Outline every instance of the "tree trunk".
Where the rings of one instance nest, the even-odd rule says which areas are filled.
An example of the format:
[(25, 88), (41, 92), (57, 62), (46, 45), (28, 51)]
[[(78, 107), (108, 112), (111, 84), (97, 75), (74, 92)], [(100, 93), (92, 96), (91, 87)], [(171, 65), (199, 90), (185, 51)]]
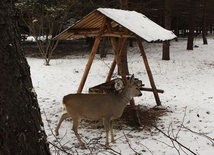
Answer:
[(0, 119), (1, 117), (0, 126), (0, 155), (46, 155), (50, 154), (45, 132), (37, 99), (36, 94), (33, 90), (32, 82), (30, 76), (30, 69), (25, 58), (21, 46), (21, 40), (20, 36), (17, 31), (16, 13), (14, 9), (13, 1), (1, 0), (0, 3), (0, 39), (0, 72), (1, 70), (0, 79)]
[(195, 8), (196, 4), (196, 1), (194, 0), (190, 0), (190, 6), (189, 21), (189, 31), (187, 45), (187, 50), (193, 50), (194, 32), (195, 28), (195, 12), (196, 6)]
[(206, 36), (207, 32), (206, 26), (207, 12), (207, 7), (208, 1), (207, 0), (203, 0), (203, 9), (202, 24), (202, 30), (203, 44), (208, 44)]
[[(129, 73), (128, 67), (127, 56), (127, 51), (128, 47), (127, 45), (128, 43), (127, 38), (126, 40), (123, 47), (121, 49), (120, 53), (120, 57), (123, 69), (124, 70), (126, 75), (130, 74)], [(128, 10), (128, 0), (120, 0), (120, 9), (127, 10)]]
[(107, 49), (108, 44), (107, 46), (108, 42), (108, 38), (107, 37), (103, 37), (102, 42), (102, 44), (99, 44), (102, 46), (98, 49), (101, 49), (99, 50), (100, 58), (105, 58), (108, 52), (108, 47)]
[[(166, 29), (170, 30), (171, 28), (171, 0), (165, 0), (165, 24), (164, 24)], [(170, 45), (169, 41), (164, 41), (163, 43), (162, 56), (162, 60), (170, 60)]]
[(129, 6), (128, 8), (128, 0), (120, 0), (120, 9), (128, 10)]
[(120, 52), (120, 57), (123, 69), (124, 69), (126, 75), (130, 74), (129, 73), (128, 67), (127, 52), (128, 47), (127, 42), (128, 44), (127, 38), (123, 47)]

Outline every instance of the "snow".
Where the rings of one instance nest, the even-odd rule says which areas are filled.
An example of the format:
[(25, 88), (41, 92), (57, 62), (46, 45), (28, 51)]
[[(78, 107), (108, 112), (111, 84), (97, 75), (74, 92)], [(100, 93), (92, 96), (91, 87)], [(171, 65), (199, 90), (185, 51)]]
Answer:
[(173, 32), (172, 32), (163, 28), (154, 22), (152, 21), (144, 15), (135, 11), (131, 11), (115, 9), (105, 8), (100, 8), (96, 10), (98, 11), (105, 15), (119, 24), (128, 29), (139, 36), (145, 40), (149, 42), (153, 41), (157, 41), (162, 40), (160, 41), (171, 40), (177, 37), (175, 36)]
[[(186, 51), (186, 39), (181, 39), (177, 42), (171, 40), (171, 61), (165, 61), (161, 60), (162, 54), (162, 43), (153, 44), (143, 43), (157, 88), (164, 89), (165, 94), (159, 94), (163, 105), (169, 112), (160, 118), (157, 127), (165, 133), (178, 141), (196, 154), (203, 155), (208, 155), (214, 153), (214, 96), (213, 92), (214, 88), (214, 41), (213, 36), (208, 39), (208, 45), (202, 45), (202, 39), (196, 38), (194, 43), (199, 46), (192, 51)], [(103, 128), (89, 128), (87, 123), (81, 123), (79, 127), (79, 132), (84, 141), (87, 143), (88, 150), (82, 150), (77, 147), (78, 142), (71, 128), (73, 121), (64, 121), (59, 131), (59, 137), (56, 138), (53, 133), (63, 111), (63, 107), (61, 102), (63, 96), (77, 91), (89, 55), (71, 55), (62, 59), (53, 59), (50, 66), (45, 66), (42, 59), (32, 58), (27, 58), (31, 69), (31, 73), (34, 87), (37, 94), (46, 133), (50, 142), (60, 147), (59, 141), (64, 150), (73, 154), (117, 154), (113, 150), (125, 155), (140, 153), (144, 155), (165, 155), (190, 154), (190, 152), (180, 146), (175, 142), (172, 141), (157, 130), (153, 128), (149, 130), (133, 130), (129, 127), (124, 126), (122, 129), (114, 129), (115, 134), (116, 144), (109, 143), (112, 150), (107, 150), (100, 145), (105, 143), (105, 134)], [(83, 92), (87, 92), (89, 88), (104, 82), (109, 70), (113, 58), (113, 54), (108, 54), (107, 58), (101, 59), (96, 55), (86, 82)], [(138, 47), (136, 46), (128, 50), (128, 62), (130, 73), (134, 73), (136, 77), (142, 80), (146, 87), (150, 87), (148, 78)], [(135, 103), (150, 108), (156, 105), (153, 94), (149, 92), (142, 92), (143, 96), (135, 98)], [(57, 154), (57, 149), (49, 145), (53, 154)], [(59, 154), (66, 154), (60, 151)]]

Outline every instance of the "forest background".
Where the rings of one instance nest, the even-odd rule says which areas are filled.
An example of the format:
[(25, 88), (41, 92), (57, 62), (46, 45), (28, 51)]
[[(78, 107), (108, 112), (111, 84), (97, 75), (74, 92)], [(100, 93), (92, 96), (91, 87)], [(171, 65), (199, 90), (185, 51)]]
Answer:
[[(206, 34), (213, 33), (214, 13), (214, 0), (165, 0), (163, 1), (155, 0), (87, 0), (18, 0), (16, 4), (17, 14), (19, 21), (19, 27), (22, 35), (22, 39), (25, 40), (29, 36), (33, 36), (35, 43), (23, 43), (26, 53), (30, 53), (34, 52), (34, 55), (41, 56), (45, 59), (46, 65), (50, 65), (50, 59), (59, 52), (61, 54), (72, 50), (72, 44), (68, 44), (62, 41), (60, 43), (51, 39), (69, 26), (73, 24), (85, 16), (92, 11), (100, 7), (105, 8), (113, 8), (137, 11), (143, 14), (161, 26), (171, 30), (179, 37), (188, 37), (187, 46), (187, 50), (193, 50), (193, 42), (195, 37), (202, 35), (204, 44), (207, 44)], [(107, 39), (103, 39), (104, 45), (101, 46), (100, 54), (102, 58), (109, 51), (105, 50)], [(85, 41), (89, 48), (87, 49), (89, 52), (93, 43), (93, 38), (86, 38)], [(163, 60), (169, 60), (170, 58), (169, 49), (163, 49), (164, 50), (168, 50), (162, 57)], [(78, 44), (84, 44), (81, 40)]]

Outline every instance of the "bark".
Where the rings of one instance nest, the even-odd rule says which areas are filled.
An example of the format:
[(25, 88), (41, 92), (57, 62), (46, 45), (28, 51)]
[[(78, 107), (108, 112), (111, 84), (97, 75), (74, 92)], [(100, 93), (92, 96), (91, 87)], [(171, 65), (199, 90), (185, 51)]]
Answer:
[(120, 8), (126, 10), (128, 10), (129, 6), (128, 8), (128, 0), (120, 0)]
[(20, 41), (21, 39), (19, 34), (17, 30), (17, 24), (15, 15), (14, 5), (12, 1), (2, 0), (0, 2), (0, 68), (1, 73), (0, 76), (0, 145), (0, 154), (3, 155), (45, 155), (50, 154), (45, 132), (38, 103), (35, 92), (33, 90), (32, 82), (30, 76), (30, 69), (25, 58), (22, 50)]
[(196, 4), (196, 1), (194, 0), (190, 0), (190, 6), (189, 21), (189, 31), (187, 45), (187, 50), (193, 50), (194, 32), (195, 28), (195, 12), (196, 6), (195, 8)]
[(125, 72), (126, 75), (130, 74), (129, 73), (128, 67), (127, 52), (128, 47), (127, 42), (128, 44), (127, 38), (123, 47), (122, 47), (120, 52), (120, 56), (122, 67)]
[[(123, 47), (122, 47), (120, 52), (120, 56), (122, 67), (125, 72), (126, 76), (127, 75), (129, 74), (128, 65), (127, 59), (127, 55), (128, 45), (127, 47), (128, 42), (126, 39)], [(128, 0), (120, 0), (120, 9), (127, 10), (128, 10), (129, 6), (128, 8)], [(119, 70), (118, 73), (120, 74)]]
[(212, 34), (212, 26), (213, 28), (212, 24), (212, 22), (209, 27), (210, 34)]
[(108, 42), (108, 38), (107, 37), (103, 37), (102, 42), (102, 44), (100, 44), (101, 46), (99, 49), (100, 58), (105, 58), (108, 52), (108, 47), (107, 49), (108, 44), (107, 46)]
[[(165, 0), (165, 24), (164, 24), (166, 29), (170, 30), (171, 28), (171, 0)], [(164, 41), (163, 43), (162, 56), (162, 60), (170, 60), (170, 47), (169, 49), (170, 44), (169, 41)]]

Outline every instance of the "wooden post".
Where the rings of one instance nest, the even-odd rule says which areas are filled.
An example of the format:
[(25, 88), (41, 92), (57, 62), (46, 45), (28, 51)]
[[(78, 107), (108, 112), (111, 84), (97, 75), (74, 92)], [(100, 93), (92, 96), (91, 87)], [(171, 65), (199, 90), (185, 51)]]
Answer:
[[(119, 53), (118, 49), (116, 45), (117, 44), (115, 38), (111, 37), (110, 36), (111, 43), (114, 53), (114, 59), (113, 61), (107, 77), (106, 82), (109, 81), (110, 81), (116, 66), (117, 63), (118, 65), (117, 54)], [(109, 19), (107, 19), (106, 23), (108, 32), (112, 33), (113, 32)]]
[[(114, 60), (115, 58), (116, 63), (116, 64), (115, 64), (112, 64), (111, 68), (108, 75), (107, 80), (111, 79), (111, 77), (115, 68), (115, 65), (117, 64), (117, 65), (119, 69), (119, 73), (120, 71), (121, 76), (125, 83), (127, 81), (125, 72), (122, 66), (121, 60), (120, 57), (120, 53), (122, 50), (124, 46), (126, 39), (127, 38), (121, 38), (120, 43), (118, 48), (117, 46), (116, 39), (113, 37), (109, 38), (111, 39), (111, 43), (114, 51), (115, 56)], [(107, 26), (108, 32), (113, 33), (113, 31), (109, 20), (107, 20)], [(114, 61), (113, 63), (115, 63)]]
[(81, 93), (85, 83), (87, 77), (93, 61), (95, 55), (97, 51), (98, 46), (100, 42), (100, 37), (96, 37), (95, 41), (94, 42), (93, 49), (92, 47), (91, 53), (89, 57), (89, 59), (86, 65), (84, 73), (80, 83), (79, 87), (77, 91), (77, 93)]
[(108, 75), (106, 79), (106, 82), (110, 81), (113, 74), (114, 70), (116, 66), (116, 58), (114, 58), (113, 63), (112, 61), (111, 67), (109, 71)]
[(151, 71), (149, 65), (145, 52), (143, 47), (141, 38), (137, 36), (136, 35), (136, 39), (138, 43), (141, 53), (142, 57), (143, 58), (147, 73), (149, 78), (153, 93), (154, 94), (157, 106), (160, 106), (161, 104), (159, 96), (155, 85)]
[(122, 51), (125, 41), (125, 39), (124, 38), (120, 40), (120, 43), (118, 48), (117, 45), (115, 38), (111, 37), (111, 42), (114, 52), (115, 56), (108, 74), (106, 81), (110, 81), (113, 73), (117, 63), (118, 67), (119, 67), (119, 71), (124, 81), (126, 81), (126, 75), (124, 69), (123, 70), (120, 58), (120, 54)]
[(83, 88), (88, 75), (90, 69), (95, 55), (97, 51), (97, 49), (99, 45), (101, 39), (101, 35), (102, 35), (106, 27), (106, 17), (104, 17), (103, 20), (99, 33), (99, 34), (96, 38), (94, 42), (93, 49), (92, 47), (91, 53), (89, 57), (89, 59), (86, 65), (84, 73), (80, 83), (79, 87), (77, 91), (77, 93), (81, 93)]

